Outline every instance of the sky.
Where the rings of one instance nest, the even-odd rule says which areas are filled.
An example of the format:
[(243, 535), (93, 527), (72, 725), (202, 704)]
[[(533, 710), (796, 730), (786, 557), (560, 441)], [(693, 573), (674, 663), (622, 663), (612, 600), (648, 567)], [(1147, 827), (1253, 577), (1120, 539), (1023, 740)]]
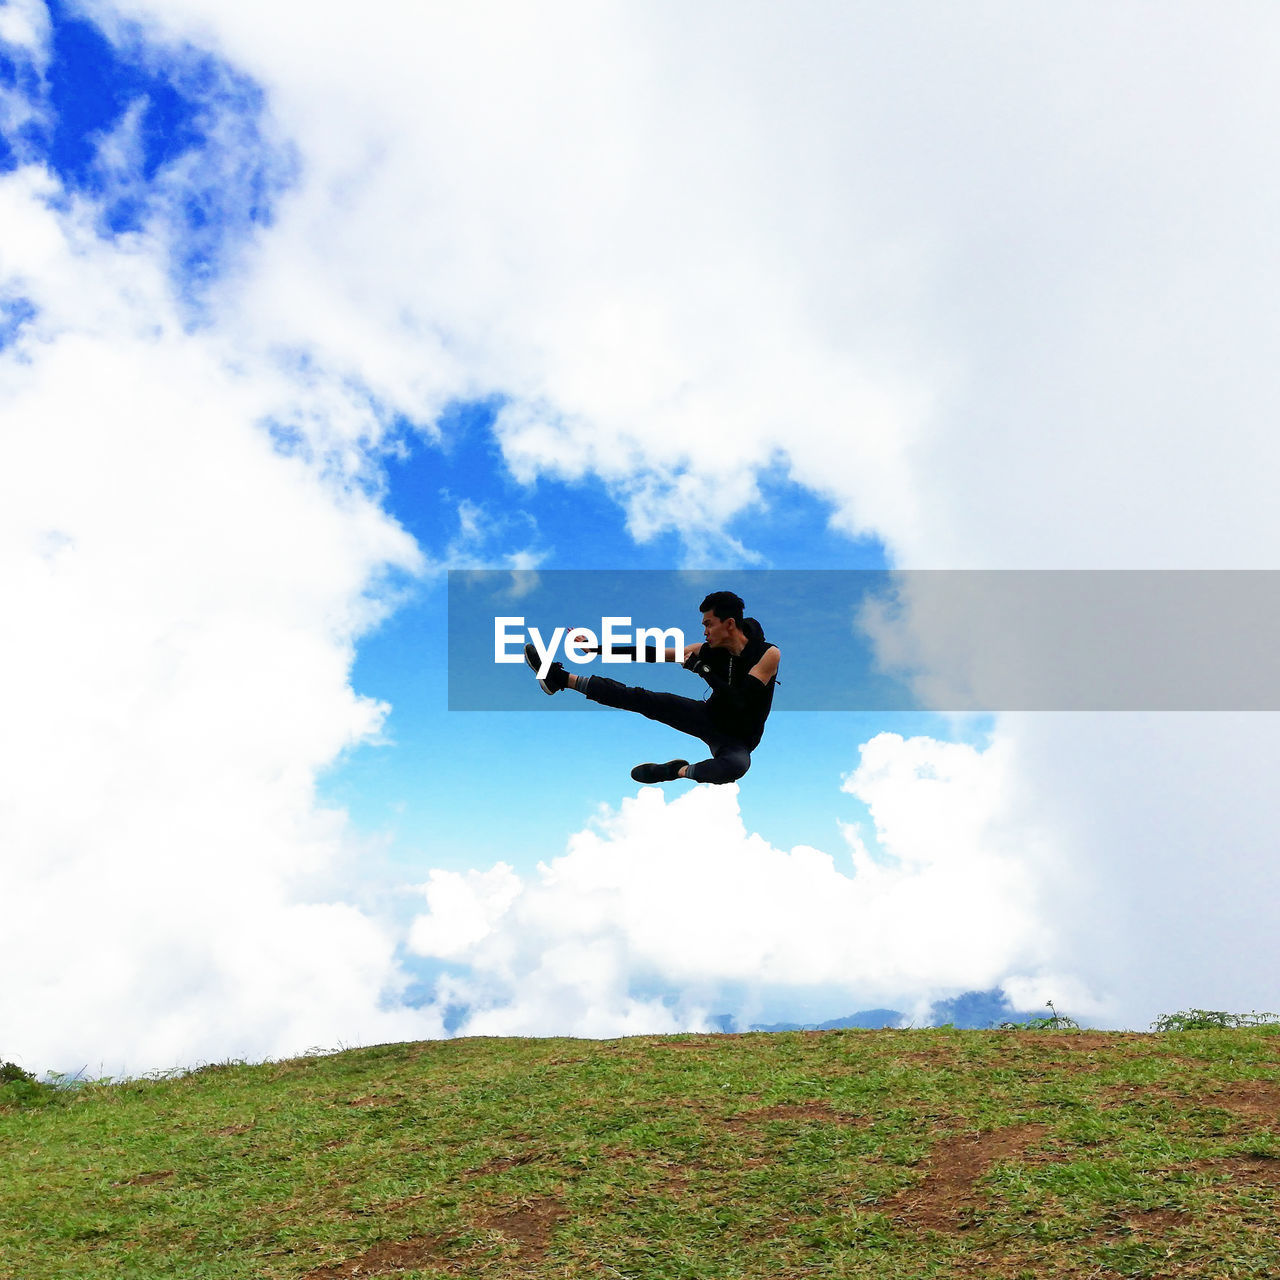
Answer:
[[(1280, 16), (1266, 5), (805, 4), (334, 5), (324, 0), (8, 0), (0, 6), (0, 525), (7, 694), (0, 738), (0, 964), (0, 1055), (36, 1070), (125, 1073), (451, 1034), (617, 1035), (831, 1019), (878, 1008), (923, 1025), (977, 992), (1003, 1010), (1059, 1009), (1095, 1026), (1141, 1028), (1176, 1008), (1280, 1008), (1274, 712), (807, 712), (785, 706), (789, 617), (761, 618), (783, 655), (776, 709), (750, 771), (737, 785), (639, 788), (631, 765), (684, 753), (672, 731), (594, 706), (566, 716), (516, 667), (494, 668), (520, 711), (447, 710), (447, 570), (1273, 569), (1280, 558), (1276, 228), (1280, 223)], [(698, 626), (693, 598), (673, 598), (664, 625)]]

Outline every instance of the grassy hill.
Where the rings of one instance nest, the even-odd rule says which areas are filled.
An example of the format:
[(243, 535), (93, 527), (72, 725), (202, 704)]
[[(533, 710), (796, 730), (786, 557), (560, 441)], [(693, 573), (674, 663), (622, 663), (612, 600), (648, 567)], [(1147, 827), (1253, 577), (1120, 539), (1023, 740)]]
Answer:
[(0, 1091), (0, 1274), (5, 1280), (341, 1277), (585, 1277), (729, 1280), (733, 1277), (1280, 1277), (1280, 1032), (1272, 1027), (1151, 1034), (914, 1030), (634, 1038), (614, 1041), (473, 1039), (389, 1045), (261, 1065), (215, 1065), (181, 1077), (49, 1091), (16, 1084)]

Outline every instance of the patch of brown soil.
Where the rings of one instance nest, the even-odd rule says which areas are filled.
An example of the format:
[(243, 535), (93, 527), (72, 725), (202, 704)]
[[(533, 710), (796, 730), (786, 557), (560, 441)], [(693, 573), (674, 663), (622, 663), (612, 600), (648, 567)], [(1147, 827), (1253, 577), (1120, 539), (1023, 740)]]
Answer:
[(1209, 1092), (1202, 1086), (1164, 1082), (1114, 1084), (1102, 1087), (1098, 1092), (1107, 1100), (1101, 1105), (1111, 1108), (1146, 1100), (1169, 1102), (1189, 1110), (1194, 1109), (1216, 1108), (1231, 1112), (1244, 1119), (1260, 1121), (1273, 1127), (1280, 1126), (1280, 1082), (1265, 1079), (1239, 1082)]
[(161, 1171), (138, 1174), (115, 1185), (148, 1185), (159, 1182), (173, 1176), (175, 1171), (171, 1169)]
[[(682, 1194), (689, 1191), (691, 1182), (696, 1174), (709, 1172), (722, 1183), (730, 1175), (725, 1166), (714, 1164), (697, 1158), (682, 1164), (668, 1164), (661, 1176), (650, 1182), (646, 1188), (646, 1193), (653, 1195)], [(733, 1171), (762, 1168), (773, 1163), (770, 1157), (758, 1156), (734, 1162)]]
[(1220, 1091), (1204, 1096), (1203, 1101), (1206, 1105), (1220, 1107), (1245, 1117), (1264, 1120), (1273, 1123), (1280, 1122), (1280, 1082), (1269, 1080), (1239, 1081)]
[(370, 1095), (349, 1100), (346, 1105), (352, 1107), (379, 1107), (396, 1105), (404, 1100), (403, 1095)]
[(446, 1261), (447, 1255), (443, 1252), (444, 1242), (438, 1236), (425, 1235), (398, 1242), (380, 1242), (356, 1258), (308, 1272), (301, 1280), (345, 1280), (390, 1274), (420, 1268), (429, 1264)]
[[(1040, 1251), (1018, 1252), (1007, 1242), (994, 1250), (966, 1253), (956, 1269), (949, 1273), (952, 1280), (1021, 1280), (1031, 1274), (1053, 1280), (1124, 1280), (1124, 1273), (1108, 1269), (1098, 1263), (1055, 1255), (1051, 1260)], [(1090, 1237), (1090, 1243), (1112, 1245), (1125, 1240), (1166, 1241), (1173, 1232), (1193, 1222), (1193, 1216), (1185, 1211), (1168, 1209), (1130, 1211), (1119, 1223), (1104, 1231), (1100, 1222)], [(1191, 1280), (1200, 1280), (1201, 1272), (1180, 1271), (1153, 1271), (1150, 1280), (1171, 1280), (1176, 1275)], [(1116, 1223), (1115, 1216), (1109, 1215), (1106, 1222)]]
[(553, 1198), (526, 1200), (509, 1210), (490, 1215), (480, 1221), (480, 1226), (499, 1231), (518, 1245), (522, 1259), (539, 1259), (546, 1254), (554, 1227), (568, 1215), (561, 1203)]
[(667, 1171), (663, 1176), (649, 1185), (647, 1189), (650, 1194), (666, 1194), (686, 1190), (692, 1174), (708, 1167), (705, 1162), (696, 1159), (684, 1164), (667, 1166)]
[(235, 1136), (247, 1132), (255, 1126), (249, 1124), (230, 1126), (213, 1131), (215, 1136)]
[(1098, 1094), (1103, 1100), (1099, 1105), (1104, 1109), (1112, 1109), (1137, 1102), (1150, 1101), (1160, 1101), (1185, 1104), (1196, 1099), (1185, 1086), (1178, 1086), (1165, 1082), (1157, 1081), (1148, 1083), (1120, 1083), (1099, 1087)]
[[(1192, 1219), (1192, 1215), (1186, 1211), (1169, 1209), (1151, 1209), (1131, 1212), (1125, 1216), (1123, 1225), (1129, 1232), (1147, 1235), (1165, 1236), (1171, 1231), (1188, 1224)], [(1111, 1236), (1116, 1236), (1120, 1233), (1113, 1232)]]
[[(1108, 1269), (1091, 1261), (1077, 1262), (1054, 1256), (1051, 1261), (1042, 1254), (1023, 1255), (975, 1253), (966, 1255), (957, 1268), (947, 1273), (948, 1280), (1023, 1280), (1031, 1274), (1049, 1280), (1129, 1280), (1125, 1273)], [(1159, 1271), (1145, 1274), (1152, 1280), (1174, 1280), (1175, 1276), (1190, 1280), (1206, 1280), (1202, 1273)]]
[(976, 1182), (996, 1163), (1025, 1157), (1028, 1148), (1046, 1135), (1047, 1125), (1025, 1124), (977, 1134), (967, 1133), (944, 1139), (935, 1144), (927, 1158), (927, 1171), (922, 1181), (899, 1192), (881, 1205), (882, 1210), (913, 1227), (948, 1232), (965, 1229), (964, 1217), (982, 1202), (974, 1189)]
[[(433, 1192), (427, 1191), (384, 1202), (372, 1207), (358, 1210), (345, 1216), (351, 1217), (362, 1216), (369, 1213), (386, 1214), (397, 1212), (412, 1203), (428, 1198)], [(329, 1186), (338, 1186), (351, 1185), (350, 1181), (341, 1183), (333, 1182)]]
[(772, 1120), (814, 1121), (852, 1125), (864, 1124), (868, 1122), (866, 1117), (836, 1111), (826, 1102), (816, 1100), (798, 1104), (778, 1104), (749, 1111), (725, 1118), (722, 1123), (731, 1128), (754, 1126)]
[(1121, 1033), (1080, 1032), (1035, 1032), (1030, 1034), (1034, 1038), (1028, 1040), (1028, 1044), (1038, 1046), (1048, 1045), (1057, 1048), (1065, 1048), (1077, 1051), (1093, 1052), (1100, 1049), (1115, 1048), (1122, 1040)]
[(894, 1055), (892, 1062), (917, 1062), (932, 1065), (942, 1064), (951, 1065), (958, 1061), (956, 1051), (950, 1045), (939, 1045), (931, 1048), (905, 1051)]
[(1280, 1186), (1280, 1159), (1256, 1155), (1243, 1155), (1206, 1163), (1211, 1167), (1224, 1169), (1236, 1180), (1257, 1184)]
[(495, 1157), (475, 1169), (469, 1170), (462, 1176), (469, 1177), (476, 1177), (492, 1173), (502, 1172), (517, 1167), (533, 1163), (544, 1158), (547, 1153), (534, 1149), (519, 1154)]

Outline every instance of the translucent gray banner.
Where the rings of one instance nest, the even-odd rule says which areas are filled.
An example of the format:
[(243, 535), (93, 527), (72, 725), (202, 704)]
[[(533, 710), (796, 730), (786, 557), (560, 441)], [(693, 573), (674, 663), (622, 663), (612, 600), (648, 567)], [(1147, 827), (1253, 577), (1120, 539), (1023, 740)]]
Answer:
[(680, 628), (688, 644), (702, 641), (699, 603), (712, 590), (734, 590), (782, 653), (774, 710), (939, 711), (1221, 711), (1280, 710), (1280, 571), (515, 571), (486, 570), (449, 572), (449, 706), (451, 710), (581, 709), (582, 698), (545, 698), (519, 654), (534, 627), (549, 656), (569, 669), (702, 697), (707, 690), (697, 678), (672, 666), (566, 658), (563, 631), (553, 654), (550, 644), (558, 628), (588, 628), (601, 640), (610, 631), (623, 644), (639, 628)]

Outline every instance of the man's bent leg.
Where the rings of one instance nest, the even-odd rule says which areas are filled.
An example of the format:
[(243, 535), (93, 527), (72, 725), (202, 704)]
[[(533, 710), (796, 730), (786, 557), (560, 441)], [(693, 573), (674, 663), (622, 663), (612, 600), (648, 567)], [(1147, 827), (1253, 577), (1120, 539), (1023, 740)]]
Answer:
[(698, 783), (724, 784), (736, 781), (748, 771), (751, 762), (750, 753), (745, 745), (737, 742), (724, 744), (716, 749), (713, 758), (689, 765), (684, 775)]

